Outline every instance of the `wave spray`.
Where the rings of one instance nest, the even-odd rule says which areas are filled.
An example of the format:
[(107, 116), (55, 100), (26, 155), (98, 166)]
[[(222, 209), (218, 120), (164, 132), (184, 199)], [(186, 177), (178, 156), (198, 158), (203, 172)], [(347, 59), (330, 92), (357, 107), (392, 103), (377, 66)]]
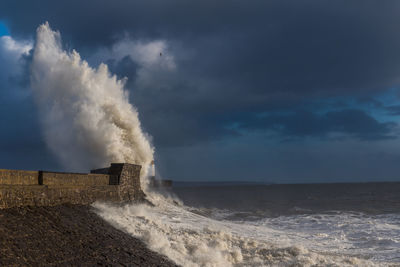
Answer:
[(150, 145), (149, 136), (142, 131), (137, 110), (129, 102), (128, 93), (123, 89), (126, 79), (118, 80), (115, 75), (111, 75), (106, 64), (100, 64), (97, 69), (90, 67), (86, 61), (82, 60), (78, 52), (74, 50), (70, 52), (63, 50), (60, 33), (52, 30), (47, 22), (38, 27), (31, 68), (31, 84), (36, 100), (40, 114), (46, 143), (54, 154), (59, 158), (64, 167), (78, 170), (106, 166), (111, 162), (124, 162), (142, 165), (142, 177), (146, 175), (153, 159), (154, 148)]

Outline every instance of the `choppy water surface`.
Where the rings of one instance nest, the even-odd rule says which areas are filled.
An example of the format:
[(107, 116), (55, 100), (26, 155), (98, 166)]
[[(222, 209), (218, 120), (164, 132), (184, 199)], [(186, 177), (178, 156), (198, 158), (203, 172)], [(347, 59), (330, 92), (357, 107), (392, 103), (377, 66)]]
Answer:
[(220, 186), (191, 186), (177, 187), (172, 190), (179, 198), (152, 193), (148, 196), (155, 206), (139, 205), (111, 206), (99, 203), (94, 205), (101, 216), (129, 233), (144, 240), (151, 249), (166, 255), (179, 264), (186, 266), (366, 266), (400, 266), (400, 240), (399, 183), (383, 183), (379, 184), (295, 185), (278, 185), (264, 186), (260, 185)]

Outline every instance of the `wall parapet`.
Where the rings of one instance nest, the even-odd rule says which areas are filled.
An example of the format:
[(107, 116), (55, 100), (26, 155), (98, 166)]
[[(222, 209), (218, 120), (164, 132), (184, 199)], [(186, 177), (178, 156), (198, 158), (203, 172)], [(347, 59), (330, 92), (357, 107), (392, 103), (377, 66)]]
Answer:
[(35, 171), (11, 170), (1, 169), (0, 170), (0, 185), (37, 185), (38, 183), (38, 173), (39, 172)]
[(109, 168), (105, 168), (93, 170), (89, 173), (73, 173), (61, 172), (39, 171), (5, 170), (0, 168), (0, 209), (5, 208), (24, 206), (50, 206), (69, 203), (72, 204), (89, 204), (99, 200), (102, 201), (123, 202), (127, 201), (140, 200), (145, 196), (140, 186), (140, 174), (141, 166), (139, 165), (124, 163), (112, 163)]

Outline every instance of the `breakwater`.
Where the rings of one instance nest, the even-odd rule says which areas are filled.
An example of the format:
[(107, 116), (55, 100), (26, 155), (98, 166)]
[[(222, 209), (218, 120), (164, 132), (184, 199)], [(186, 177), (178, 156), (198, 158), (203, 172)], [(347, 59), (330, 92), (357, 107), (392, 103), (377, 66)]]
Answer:
[(38, 171), (10, 170), (0, 169), (0, 209), (15, 207), (30, 206), (51, 206), (63, 204), (90, 204), (98, 200), (116, 202), (121, 202), (144, 199), (144, 194), (140, 185), (140, 176), (141, 166), (139, 165), (124, 163), (112, 163), (110, 167), (106, 168), (92, 170), (90, 173), (77, 173)]

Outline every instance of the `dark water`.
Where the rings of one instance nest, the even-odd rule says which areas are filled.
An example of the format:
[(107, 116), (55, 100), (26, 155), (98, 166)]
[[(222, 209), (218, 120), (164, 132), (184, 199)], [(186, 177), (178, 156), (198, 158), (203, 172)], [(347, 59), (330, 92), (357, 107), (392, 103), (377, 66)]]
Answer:
[[(239, 223), (245, 229), (249, 226), (254, 226), (258, 229), (255, 235), (261, 238), (279, 244), (286, 240), (297, 246), (303, 246), (310, 250), (339, 255), (354, 256), (358, 258), (368, 259), (368, 263), (353, 263), (357, 266), (373, 265), (380, 266), (400, 266), (400, 183), (394, 182), (384, 183), (348, 183), (326, 184), (258, 185), (245, 184), (191, 185), (187, 183), (182, 186), (176, 186), (171, 189), (183, 202), (187, 206), (192, 207), (192, 212), (221, 221)], [(243, 230), (243, 235), (247, 234), (247, 230)], [(259, 234), (264, 231), (268, 233)]]
[(226, 209), (231, 211), (246, 212), (262, 216), (273, 217), (284, 215), (307, 214), (320, 213), (332, 211), (361, 212), (374, 215), (392, 213), (400, 213), (400, 182), (383, 182), (381, 183), (348, 183), (326, 184), (296, 184), (274, 185), (225, 184), (217, 185), (192, 185), (188, 183), (181, 185), (178, 183), (172, 189), (175, 194), (183, 201), (185, 205), (200, 208), (209, 208)]

